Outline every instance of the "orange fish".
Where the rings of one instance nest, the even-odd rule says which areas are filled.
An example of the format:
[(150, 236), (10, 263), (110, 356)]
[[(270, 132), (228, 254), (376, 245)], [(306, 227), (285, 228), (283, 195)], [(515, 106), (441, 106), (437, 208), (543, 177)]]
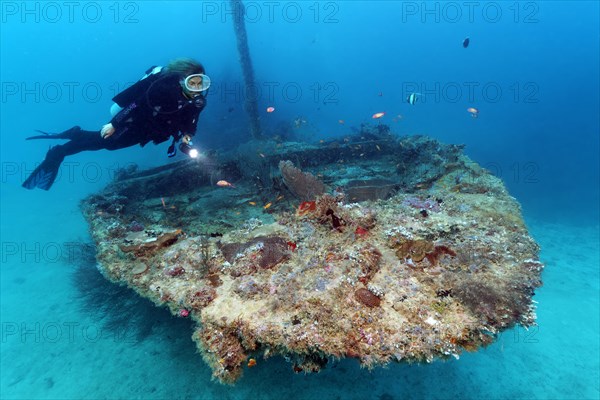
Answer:
[(252, 358), (250, 358), (247, 365), (249, 366), (247, 367), (252, 367), (256, 365), (256, 360)]
[(477, 118), (479, 113), (479, 111), (478, 109), (473, 107), (470, 107), (466, 109), (471, 115), (473, 118)]
[(267, 107), (266, 111), (269, 113), (271, 113), (275, 111), (275, 108), (271, 106)]
[(316, 202), (314, 201), (305, 201), (300, 204), (297, 211), (297, 215), (302, 216), (306, 214), (310, 211), (312, 211), (316, 210)]
[(266, 209), (270, 208), (272, 204), (271, 202), (268, 203), (262, 208)]
[(384, 116), (385, 114), (385, 112), (381, 112), (373, 114), (372, 118), (374, 119), (378, 119)]
[(227, 181), (225, 180), (219, 180), (216, 184), (217, 186), (222, 187), (228, 187), (235, 188), (235, 186)]
[(249, 204), (253, 206), (257, 205), (255, 204), (257, 203), (253, 201), (249, 201)]

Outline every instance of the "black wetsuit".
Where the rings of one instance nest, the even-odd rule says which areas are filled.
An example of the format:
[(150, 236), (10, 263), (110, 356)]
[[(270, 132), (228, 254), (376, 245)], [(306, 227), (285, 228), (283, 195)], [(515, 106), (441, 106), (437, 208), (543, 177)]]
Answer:
[[(199, 114), (205, 106), (205, 99), (202, 95), (192, 100), (184, 95), (179, 82), (180, 78), (175, 73), (161, 72), (148, 75), (114, 97), (113, 101), (122, 108), (110, 121), (116, 130), (109, 138), (103, 139), (99, 131), (86, 131), (76, 126), (60, 134), (35, 136), (29, 139), (49, 138), (54, 139), (70, 139), (67, 143), (52, 147), (48, 152), (44, 161), (29, 177), (22, 185), (30, 190), (37, 187), (47, 190), (51, 187), (56, 177), (60, 165), (66, 156), (76, 154), (83, 151), (105, 150), (116, 150), (139, 144), (143, 146), (152, 140), (156, 145), (172, 138), (179, 139), (182, 134), (195, 135)], [(151, 73), (152, 68), (146, 72)]]

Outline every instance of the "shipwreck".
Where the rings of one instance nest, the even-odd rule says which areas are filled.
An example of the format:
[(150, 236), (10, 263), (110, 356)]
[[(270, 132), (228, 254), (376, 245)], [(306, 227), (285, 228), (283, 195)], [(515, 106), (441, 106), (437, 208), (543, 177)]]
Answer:
[[(149, 170), (124, 169), (104, 190), (85, 199), (81, 205), (96, 245), (97, 266), (109, 280), (126, 285), (160, 307), (168, 307), (172, 314), (195, 321), (195, 331), (191, 333), (200, 353), (220, 382), (234, 383), (246, 368), (258, 366), (262, 357), (283, 356), (296, 372), (317, 372), (335, 359), (354, 358), (368, 369), (391, 362), (424, 362), (460, 356), (463, 351), (473, 351), (494, 341), (498, 333), (519, 324), (526, 327), (536, 324), (534, 290), (542, 284), (538, 244), (529, 236), (518, 202), (510, 196), (501, 180), (469, 159), (461, 146), (444, 144), (424, 136), (397, 137), (381, 124), (376, 127), (363, 126), (356, 134), (317, 144), (261, 140), (241, 146), (236, 152), (177, 162)], [(214, 185), (220, 179), (233, 183), (233, 188)]]

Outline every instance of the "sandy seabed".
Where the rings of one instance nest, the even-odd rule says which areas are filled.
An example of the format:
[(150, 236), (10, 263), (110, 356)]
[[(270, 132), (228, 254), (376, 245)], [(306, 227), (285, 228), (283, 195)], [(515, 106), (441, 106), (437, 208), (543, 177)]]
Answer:
[[(259, 359), (256, 367), (246, 370), (242, 379), (233, 388), (211, 381), (211, 371), (201, 360), (190, 337), (191, 322), (170, 316), (166, 310), (155, 310), (157, 322), (142, 341), (131, 333), (117, 334), (104, 326), (103, 319), (92, 313), (87, 313), (77, 299), (78, 294), (71, 278), (74, 266), (60, 260), (51, 252), (56, 244), (89, 240), (88, 228), (79, 210), (77, 196), (66, 198), (57, 192), (31, 194), (29, 204), (23, 204), (20, 188), (2, 188), (2, 237), (3, 247), (1, 277), (1, 343), (0, 398), (5, 399), (167, 399), (282, 399), (321, 399), (488, 398), (591, 399), (600, 397), (599, 384), (599, 227), (550, 223), (525, 217), (530, 233), (541, 246), (540, 260), (547, 265), (543, 274), (544, 285), (536, 291), (538, 326), (527, 330), (519, 327), (503, 333), (495, 343), (476, 353), (465, 353), (459, 360), (441, 361), (426, 365), (392, 365), (388, 368), (369, 371), (359, 368), (357, 361), (344, 360), (316, 374), (295, 374), (281, 358)], [(26, 251), (37, 246), (48, 253), (39, 259)]]

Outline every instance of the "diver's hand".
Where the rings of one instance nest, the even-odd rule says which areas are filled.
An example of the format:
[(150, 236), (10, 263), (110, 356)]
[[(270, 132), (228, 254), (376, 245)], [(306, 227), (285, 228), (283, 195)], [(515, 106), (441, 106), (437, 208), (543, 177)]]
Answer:
[(114, 126), (110, 123), (108, 123), (103, 126), (100, 133), (103, 139), (106, 139), (110, 137), (115, 131), (115, 130)]

